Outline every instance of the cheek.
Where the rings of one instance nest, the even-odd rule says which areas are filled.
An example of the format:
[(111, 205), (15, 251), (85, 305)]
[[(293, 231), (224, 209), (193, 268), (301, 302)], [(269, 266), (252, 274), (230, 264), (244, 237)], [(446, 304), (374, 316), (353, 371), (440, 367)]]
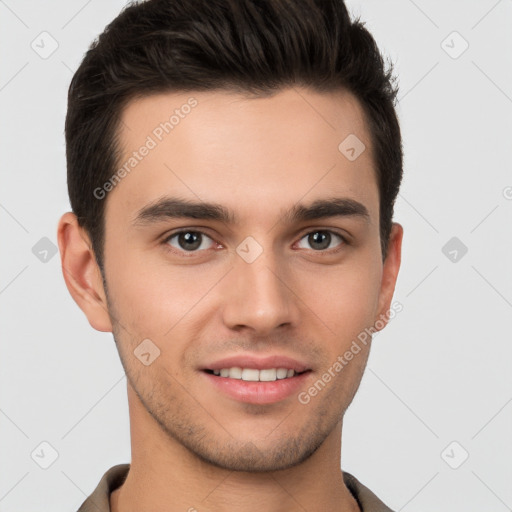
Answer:
[[(106, 269), (109, 293), (114, 303), (116, 317), (126, 328), (134, 338), (148, 338), (161, 341), (174, 338), (173, 334), (183, 329), (194, 317), (194, 313), (201, 308), (209, 291), (214, 287), (222, 275), (222, 271), (213, 267), (189, 265), (173, 266), (160, 257), (146, 257), (142, 254), (128, 254), (116, 265), (112, 264)], [(110, 262), (116, 261), (116, 249), (112, 248)]]
[(378, 264), (369, 264), (366, 259), (364, 264), (356, 264), (327, 267), (310, 274), (303, 274), (297, 277), (301, 283), (300, 287), (302, 291), (299, 296), (315, 315), (328, 327), (341, 343), (345, 343), (356, 337), (360, 332), (373, 323), (378, 306), (381, 272)]

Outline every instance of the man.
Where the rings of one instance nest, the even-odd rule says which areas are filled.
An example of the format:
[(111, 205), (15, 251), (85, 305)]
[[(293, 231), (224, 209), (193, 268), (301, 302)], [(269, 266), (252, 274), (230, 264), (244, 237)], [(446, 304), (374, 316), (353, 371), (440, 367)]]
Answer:
[(70, 85), (66, 132), (69, 195), (73, 211), (63, 215), (57, 228), (63, 274), (70, 293), (96, 330), (112, 332), (127, 376), (132, 448), (132, 462), (111, 468), (79, 510), (126, 512), (149, 510), (182, 511), (290, 511), (294, 510), (387, 511), (391, 510), (352, 475), (340, 470), (342, 419), (358, 388), (369, 354), (372, 333), (386, 326), (400, 263), (403, 228), (391, 219), (402, 175), (402, 145), (394, 104), (395, 92), (374, 40), (359, 21), (351, 21), (341, 0), (321, 1), (187, 0), (152, 0), (127, 7), (91, 46)]

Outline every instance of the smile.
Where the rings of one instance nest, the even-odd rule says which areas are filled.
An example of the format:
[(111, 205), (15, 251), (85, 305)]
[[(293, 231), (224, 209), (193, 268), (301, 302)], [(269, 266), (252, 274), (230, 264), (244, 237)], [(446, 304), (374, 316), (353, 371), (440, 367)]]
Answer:
[(244, 368), (236, 367), (235, 367), (212, 370), (206, 370), (214, 375), (233, 379), (256, 382), (258, 381), (263, 382), (269, 382), (294, 377), (298, 372), (292, 369), (284, 368), (270, 368), (264, 369)]

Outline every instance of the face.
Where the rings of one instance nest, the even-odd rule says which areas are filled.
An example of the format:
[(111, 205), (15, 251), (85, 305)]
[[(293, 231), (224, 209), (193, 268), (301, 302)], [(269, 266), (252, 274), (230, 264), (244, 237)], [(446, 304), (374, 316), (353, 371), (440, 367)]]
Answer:
[[(225, 469), (264, 471), (288, 468), (305, 460), (335, 432), (358, 387), (366, 363), (370, 344), (361, 344), (349, 362), (343, 356), (363, 332), (389, 309), (398, 267), (400, 234), (391, 242), (388, 268), (381, 258), (379, 232), (379, 197), (370, 138), (358, 100), (344, 91), (320, 95), (305, 89), (288, 89), (266, 98), (247, 98), (227, 92), (174, 93), (153, 96), (130, 102), (124, 112), (120, 135), (125, 173), (120, 172), (106, 199), (104, 260), (108, 305), (113, 332), (129, 384), (138, 403), (173, 442), (178, 442), (200, 458)], [(355, 155), (341, 143), (351, 134)]]

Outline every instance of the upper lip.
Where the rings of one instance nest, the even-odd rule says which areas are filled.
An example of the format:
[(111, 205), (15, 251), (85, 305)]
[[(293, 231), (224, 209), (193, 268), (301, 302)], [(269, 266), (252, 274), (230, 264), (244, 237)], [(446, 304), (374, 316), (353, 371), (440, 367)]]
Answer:
[(250, 355), (236, 355), (223, 358), (209, 364), (202, 369), (207, 370), (220, 370), (224, 368), (230, 368), (235, 367), (256, 369), (260, 370), (264, 369), (279, 368), (293, 369), (297, 373), (299, 373), (310, 369), (308, 365), (291, 357), (280, 355), (275, 355), (263, 357), (258, 357)]

